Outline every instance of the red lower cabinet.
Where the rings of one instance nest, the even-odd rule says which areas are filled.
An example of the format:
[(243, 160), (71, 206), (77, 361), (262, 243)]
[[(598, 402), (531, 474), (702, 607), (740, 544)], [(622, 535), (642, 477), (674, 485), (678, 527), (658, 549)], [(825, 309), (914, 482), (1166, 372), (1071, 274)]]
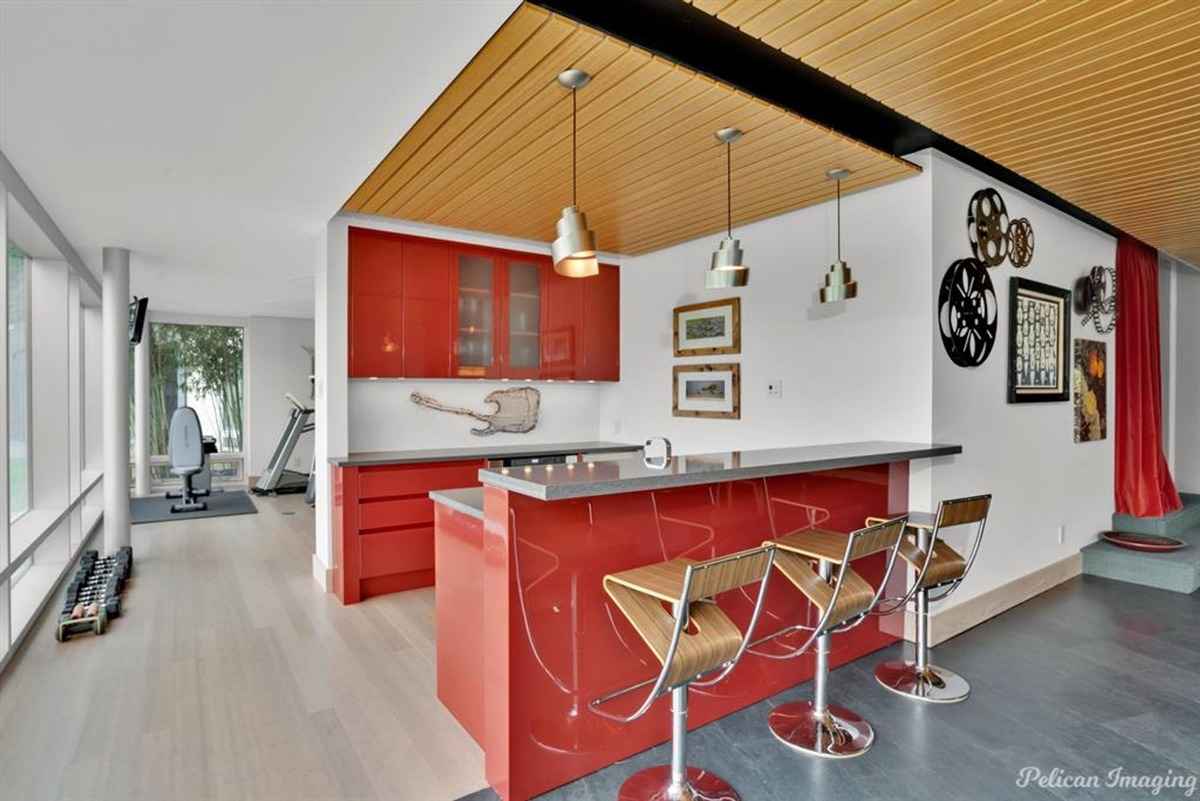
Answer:
[(432, 490), (479, 486), (478, 470), (487, 464), (482, 460), (395, 465), (333, 467), (334, 591), (344, 604), (352, 604), (372, 596), (432, 585), (435, 579), (434, 527), (434, 505), (427, 495)]

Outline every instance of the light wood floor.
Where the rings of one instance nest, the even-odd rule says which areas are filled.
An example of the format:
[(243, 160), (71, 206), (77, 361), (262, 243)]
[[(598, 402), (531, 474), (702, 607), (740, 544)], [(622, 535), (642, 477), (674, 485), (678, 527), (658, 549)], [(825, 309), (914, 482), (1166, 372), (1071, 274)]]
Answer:
[(310, 574), (313, 515), (300, 496), (256, 500), (260, 514), (134, 526), (135, 575), (123, 600), (127, 613), (102, 637), (82, 636), (63, 645), (53, 640), (52, 620), (59, 598), (0, 682), (0, 799), (106, 801), (272, 801), (449, 800), (484, 787), (482, 751), (435, 699), (433, 590), (412, 591), (342, 608), (334, 596), (321, 593)]

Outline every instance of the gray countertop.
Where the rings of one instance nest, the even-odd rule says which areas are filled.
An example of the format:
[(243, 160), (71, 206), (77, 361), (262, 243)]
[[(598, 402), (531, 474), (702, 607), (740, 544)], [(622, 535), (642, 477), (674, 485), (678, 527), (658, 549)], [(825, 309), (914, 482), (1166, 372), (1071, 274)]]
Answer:
[(478, 447), (354, 452), (342, 457), (330, 457), (329, 462), (337, 466), (362, 466), (481, 459), (528, 458), (585, 453), (604, 453), (641, 452), (642, 445), (602, 441), (509, 445), (489, 445), (481, 443)]
[(555, 500), (622, 493), (880, 464), (961, 453), (963, 447), (953, 444), (877, 441), (765, 449), (678, 456), (664, 470), (647, 467), (640, 456), (574, 465), (539, 465), (524, 467), (480, 469), (479, 476), (482, 483), (543, 500)]
[(429, 492), (429, 497), (436, 503), (442, 504), (455, 510), (480, 519), (484, 517), (483, 506), (483, 491), (482, 487), (467, 488), (433, 491)]

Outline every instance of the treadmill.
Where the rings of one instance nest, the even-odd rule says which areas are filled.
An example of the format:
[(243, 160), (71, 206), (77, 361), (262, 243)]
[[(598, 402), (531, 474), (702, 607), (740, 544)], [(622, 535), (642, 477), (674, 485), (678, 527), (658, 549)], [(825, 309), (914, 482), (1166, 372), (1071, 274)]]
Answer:
[(312, 420), (315, 410), (306, 406), (289, 393), (284, 394), (293, 407), (289, 414), (289, 418), (269, 464), (252, 489), (256, 495), (270, 495), (307, 492), (311, 474), (289, 469), (286, 467), (294, 450), (302, 435), (313, 431), (315, 426)]

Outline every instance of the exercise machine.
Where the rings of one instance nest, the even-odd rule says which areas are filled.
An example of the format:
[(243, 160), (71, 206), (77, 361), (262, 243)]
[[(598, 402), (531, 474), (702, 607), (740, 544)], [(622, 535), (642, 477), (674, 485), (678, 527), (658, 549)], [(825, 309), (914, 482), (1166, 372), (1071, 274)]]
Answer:
[(253, 489), (254, 494), (265, 495), (306, 492), (312, 474), (288, 469), (287, 465), (302, 435), (313, 431), (316, 425), (311, 421), (316, 410), (306, 406), (289, 393), (284, 394), (293, 407), (289, 413), (289, 417), (269, 464), (257, 481)]
[(207, 503), (195, 499), (211, 494), (211, 474), (206, 456), (217, 451), (216, 438), (203, 436), (198, 414), (190, 407), (182, 407), (174, 411), (171, 419), (168, 436), (169, 470), (182, 478), (183, 485), (180, 491), (165, 493), (168, 499), (178, 498), (181, 502), (171, 505), (171, 513), (183, 513), (203, 511), (207, 509)]

